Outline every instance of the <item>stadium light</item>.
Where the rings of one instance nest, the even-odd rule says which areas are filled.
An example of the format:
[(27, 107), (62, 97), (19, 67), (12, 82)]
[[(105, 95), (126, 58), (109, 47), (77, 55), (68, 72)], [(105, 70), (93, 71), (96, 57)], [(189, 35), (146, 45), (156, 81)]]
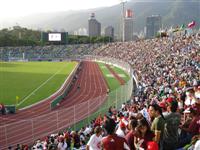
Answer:
[(121, 31), (122, 37), (122, 41), (124, 42), (125, 41), (124, 34), (124, 26), (125, 14), (124, 16), (125, 12), (125, 3), (127, 3), (127, 0), (120, 0), (120, 2), (122, 6), (121, 12), (122, 16), (121, 15), (122, 19), (121, 17), (122, 22), (122, 26), (121, 30), (123, 31)]

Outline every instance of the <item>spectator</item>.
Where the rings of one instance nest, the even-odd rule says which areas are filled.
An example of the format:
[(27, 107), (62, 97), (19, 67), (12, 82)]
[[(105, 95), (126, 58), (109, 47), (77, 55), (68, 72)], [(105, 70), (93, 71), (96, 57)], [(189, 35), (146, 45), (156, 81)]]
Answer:
[(87, 144), (86, 149), (87, 150), (101, 150), (101, 142), (102, 138), (101, 134), (102, 132), (102, 128), (99, 126), (98, 126), (94, 129), (94, 133), (90, 138), (90, 139)]
[(154, 104), (150, 105), (149, 109), (149, 113), (152, 119), (153, 118), (154, 118), (152, 123), (151, 125), (151, 129), (154, 133), (155, 135), (155, 139), (154, 139), (159, 145), (159, 149), (161, 150), (163, 149), (162, 145), (163, 147), (163, 136), (164, 130), (165, 120), (163, 115), (162, 114), (162, 110), (159, 106), (158, 104)]
[(67, 144), (64, 138), (64, 137), (61, 136), (59, 139), (58, 148), (58, 150), (66, 150), (67, 146)]
[(179, 147), (183, 147), (185, 145), (190, 143), (193, 136), (197, 135), (199, 132), (199, 126), (198, 121), (200, 120), (200, 116), (198, 114), (197, 109), (191, 108), (190, 109), (190, 116), (191, 120), (189, 124), (189, 126), (183, 126), (185, 125), (180, 126), (181, 130), (181, 133), (179, 143)]
[(120, 121), (118, 128), (116, 132), (117, 135), (121, 137), (125, 138), (126, 132), (126, 126), (124, 122), (122, 121)]
[(15, 150), (21, 150), (22, 149), (22, 145), (21, 144), (17, 144), (17, 146)]
[(57, 143), (56, 143), (54, 138), (52, 136), (50, 139), (50, 143), (48, 149), (49, 150), (57, 150)]
[(80, 147), (80, 138), (76, 132), (74, 131), (72, 131), (71, 134), (72, 141), (73, 145), (72, 143), (73, 146), (71, 146), (77, 149)]
[(130, 149), (125, 139), (115, 134), (115, 130), (116, 124), (114, 120), (109, 118), (108, 117), (104, 124), (104, 127), (107, 133), (107, 136), (102, 139), (102, 144), (103, 150), (121, 150), (125, 149), (126, 150), (130, 150)]
[(129, 125), (130, 131), (128, 133), (125, 138), (126, 138), (128, 144), (130, 148), (130, 150), (135, 150), (134, 142), (135, 134), (135, 129), (137, 126), (137, 122), (136, 118), (132, 118), (131, 120), (130, 118)]
[(134, 144), (136, 149), (141, 149), (139, 148), (147, 149), (147, 145), (148, 147), (147, 143), (151, 141), (153, 141), (154, 136), (155, 136), (153, 132), (150, 129), (150, 128), (149, 124), (145, 118), (141, 119), (138, 122), (137, 129), (136, 127), (136, 132), (134, 140)]
[(178, 130), (180, 123), (181, 118), (180, 114), (176, 112), (177, 110), (178, 105), (177, 101), (169, 99), (167, 103), (168, 107), (169, 113), (166, 117), (165, 115), (165, 122), (166, 122), (164, 130), (163, 147), (164, 150), (175, 150), (178, 146), (178, 136), (179, 138)]

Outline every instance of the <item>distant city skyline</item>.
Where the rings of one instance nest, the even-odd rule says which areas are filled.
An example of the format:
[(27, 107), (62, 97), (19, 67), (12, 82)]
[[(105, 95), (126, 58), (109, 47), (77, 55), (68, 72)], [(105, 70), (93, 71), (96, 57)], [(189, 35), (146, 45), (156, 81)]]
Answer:
[(26, 16), (29, 15), (38, 13), (57, 12), (61, 11), (80, 10), (95, 8), (102, 7), (112, 6), (113, 5), (118, 4), (122, 1), (120, 0), (55, 0), (57, 1), (53, 0), (3, 0), (2, 2), (1, 0), (0, 19), (2, 19), (13, 18)]

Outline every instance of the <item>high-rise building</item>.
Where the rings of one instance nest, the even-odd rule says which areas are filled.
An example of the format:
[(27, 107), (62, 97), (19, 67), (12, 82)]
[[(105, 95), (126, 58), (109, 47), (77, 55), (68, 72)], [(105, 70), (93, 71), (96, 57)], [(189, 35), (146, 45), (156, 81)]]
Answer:
[(88, 21), (88, 35), (91, 36), (100, 36), (101, 34), (101, 24), (95, 19), (95, 15), (96, 14), (92, 13)]
[(112, 37), (110, 38), (114, 39), (114, 28), (111, 26), (109, 26), (105, 28), (105, 36)]
[(159, 15), (154, 15), (147, 17), (146, 22), (146, 38), (154, 38), (159, 30), (160, 30), (161, 26), (161, 16)]
[(74, 35), (81, 35), (86, 36), (87, 34), (87, 29), (85, 28), (79, 28), (78, 30), (74, 31)]
[(133, 40), (133, 11), (129, 9), (127, 11), (126, 9), (126, 14), (124, 20), (124, 28), (123, 31), (124, 29), (123, 36), (123, 41), (129, 41)]

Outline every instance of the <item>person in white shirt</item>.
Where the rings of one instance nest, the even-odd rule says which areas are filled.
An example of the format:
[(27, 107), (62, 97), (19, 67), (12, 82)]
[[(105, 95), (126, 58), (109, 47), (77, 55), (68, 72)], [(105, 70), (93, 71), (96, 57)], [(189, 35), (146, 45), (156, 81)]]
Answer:
[(90, 139), (87, 144), (86, 149), (87, 150), (101, 150), (101, 143), (102, 135), (101, 137), (102, 129), (102, 128), (98, 126), (94, 129), (94, 133), (90, 138)]
[(91, 133), (92, 129), (89, 125), (88, 125), (83, 132), (85, 136), (86, 135), (87, 135)]
[(121, 121), (119, 124), (119, 126), (116, 132), (117, 135), (121, 137), (125, 138), (126, 134), (126, 127), (125, 123)]
[(58, 144), (58, 150), (66, 150), (67, 148), (67, 144), (64, 138), (65, 137), (60, 137), (60, 140)]

